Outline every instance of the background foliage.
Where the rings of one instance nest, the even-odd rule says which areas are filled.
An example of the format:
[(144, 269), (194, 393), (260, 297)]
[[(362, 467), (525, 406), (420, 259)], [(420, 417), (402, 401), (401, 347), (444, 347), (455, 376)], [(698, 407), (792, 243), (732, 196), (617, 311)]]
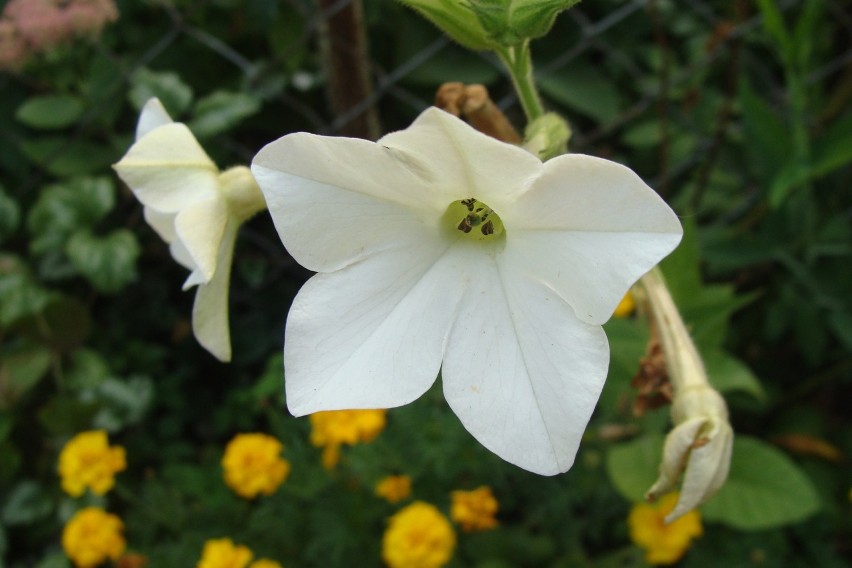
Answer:
[[(282, 397), (280, 345), (287, 306), (308, 274), (287, 255), (264, 214), (241, 231), (230, 298), (235, 363), (221, 366), (194, 342), (188, 321), (192, 295), (179, 292), (185, 275), (142, 219), (140, 207), (109, 169), (131, 144), (137, 113), (149, 96), (158, 96), (176, 119), (187, 123), (220, 167), (249, 162), (260, 146), (290, 131), (345, 132), (357, 113), (335, 113), (326, 101), (321, 23), (344, 2), (323, 11), (307, 0), (124, 1), (117, 2), (121, 17), (96, 41), (77, 41), (33, 58), (22, 71), (0, 74), (0, 524), (0, 566), (54, 568), (68, 565), (58, 544), (62, 525), (81, 505), (106, 502), (125, 520), (129, 545), (159, 568), (194, 566), (204, 539), (227, 536), (289, 566), (378, 565), (384, 520), (397, 509), (372, 495), (375, 481), (395, 471), (414, 477), (414, 495), (446, 509), (450, 490), (488, 484), (501, 503), (498, 530), (462, 536), (452, 566), (641, 566), (642, 553), (628, 543), (625, 515), (654, 479), (668, 418), (665, 408), (634, 419), (630, 384), (647, 339), (642, 320), (614, 320), (607, 325), (613, 351), (610, 378), (573, 470), (556, 478), (541, 478), (504, 463), (476, 444), (445, 405), (438, 387), (410, 406), (390, 411), (388, 428), (373, 443), (345, 449), (342, 463), (330, 473), (320, 466), (320, 451), (308, 444), (308, 420), (289, 417)], [(738, 435), (729, 485), (702, 509), (706, 532), (682, 562), (684, 566), (843, 566), (849, 557), (852, 432), (847, 408), (852, 367), (852, 207), (851, 18), (839, 1), (587, 0), (558, 18), (552, 34), (532, 43), (538, 78), (548, 107), (568, 117), (573, 126), (572, 150), (607, 157), (632, 166), (675, 207), (688, 229), (684, 245), (662, 265), (715, 383), (727, 398)], [(373, 91), (359, 108), (374, 108), (385, 132), (407, 126), (444, 81), (482, 82), (519, 127), (522, 115), (498, 61), (453, 45), (426, 21), (388, 0), (366, 0), (365, 17)], [(55, 457), (70, 435), (100, 427), (127, 449), (129, 465), (113, 495), (72, 500), (60, 492)], [(239, 499), (222, 483), (219, 463), (224, 445), (236, 432), (264, 431), (281, 438), (294, 471), (276, 495), (252, 503)]]

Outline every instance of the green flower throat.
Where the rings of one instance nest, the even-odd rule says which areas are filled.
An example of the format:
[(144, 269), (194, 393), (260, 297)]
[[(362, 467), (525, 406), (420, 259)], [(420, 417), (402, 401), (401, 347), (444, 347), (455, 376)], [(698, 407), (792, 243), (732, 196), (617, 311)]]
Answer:
[(476, 240), (489, 240), (500, 236), (505, 230), (501, 219), (493, 210), (484, 203), (472, 197), (452, 202), (443, 217), (443, 223), (457, 236), (461, 235), (465, 238)]

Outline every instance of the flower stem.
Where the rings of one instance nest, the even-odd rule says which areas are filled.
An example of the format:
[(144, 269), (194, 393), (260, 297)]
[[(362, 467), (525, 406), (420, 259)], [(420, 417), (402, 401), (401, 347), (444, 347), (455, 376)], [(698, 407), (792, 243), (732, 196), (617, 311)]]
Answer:
[(676, 396), (681, 391), (694, 387), (703, 387), (709, 385), (702, 359), (676, 306), (659, 267), (655, 267), (639, 280), (645, 292), (650, 309), (664, 352), (670, 380)]
[(510, 73), (515, 89), (525, 113), (528, 123), (545, 114), (533, 77), (533, 69), (528, 39), (521, 44), (496, 51), (498, 55)]

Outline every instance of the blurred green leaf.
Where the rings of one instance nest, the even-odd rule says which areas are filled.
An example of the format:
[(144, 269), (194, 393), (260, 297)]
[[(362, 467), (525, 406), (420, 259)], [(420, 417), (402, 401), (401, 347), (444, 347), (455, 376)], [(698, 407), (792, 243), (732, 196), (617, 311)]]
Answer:
[(119, 291), (136, 278), (136, 260), (141, 252), (135, 235), (127, 229), (119, 229), (104, 237), (98, 237), (87, 231), (78, 231), (71, 238), (66, 247), (66, 252), (73, 265), (100, 291), (112, 293)]
[(749, 159), (747, 164), (764, 180), (772, 180), (787, 162), (791, 154), (792, 149), (788, 128), (771, 108), (769, 101), (758, 96), (750, 85), (748, 79), (743, 78), (740, 82), (738, 98), (742, 114), (744, 137), (744, 150)]
[(89, 349), (81, 348), (73, 351), (70, 356), (70, 365), (64, 376), (64, 381), (68, 388), (78, 391), (88, 389), (93, 389), (106, 380), (109, 374), (109, 368), (103, 357), (95, 351)]
[(702, 353), (703, 359), (710, 382), (719, 392), (738, 391), (746, 392), (761, 401), (766, 401), (766, 394), (761, 383), (749, 368), (741, 361), (730, 355), (719, 350), (712, 350)]
[(115, 200), (115, 192), (112, 179), (107, 177), (86, 177), (74, 179), (68, 182), (49, 186), (42, 191), (27, 218), (28, 229), (33, 236), (29, 249), (34, 253), (41, 254), (51, 250), (63, 250), (71, 234), (80, 229), (92, 227), (113, 208)]
[(17, 230), (20, 220), (20, 209), (16, 201), (6, 193), (2, 186), (0, 186), (0, 245), (11, 235)]
[(229, 130), (246, 118), (258, 112), (261, 106), (259, 99), (244, 93), (236, 93), (224, 91), (217, 91), (197, 101), (194, 110), (193, 117), (188, 123), (189, 127), (197, 137), (201, 138), (213, 136)]
[(157, 72), (143, 68), (135, 72), (131, 79), (131, 88), (129, 92), (130, 101), (136, 110), (140, 111), (150, 98), (157, 97), (172, 117), (176, 117), (184, 113), (189, 107), (193, 98), (193, 91), (175, 72)]
[(821, 508), (817, 492), (808, 477), (781, 451), (755, 438), (744, 436), (736, 436), (734, 444), (730, 473), (727, 481), (718, 494), (701, 508), (705, 520), (723, 523), (740, 530), (762, 530), (800, 522), (817, 512)]
[(596, 120), (601, 123), (607, 123), (616, 117), (621, 109), (621, 100), (617, 86), (598, 68), (574, 61), (570, 66), (565, 67), (556, 72), (544, 76), (539, 79), (539, 86), (544, 95), (565, 106)]
[(656, 480), (663, 454), (664, 436), (655, 434), (647, 434), (633, 440), (611, 446), (606, 454), (606, 467), (608, 474), (616, 489), (624, 498), (632, 503), (643, 501), (645, 493)]
[(82, 344), (88, 335), (91, 327), (91, 317), (85, 305), (75, 298), (65, 296), (55, 295), (50, 298), (45, 308), (38, 313), (18, 322), (15, 328), (18, 332), (34, 341), (57, 351), (64, 352), (72, 350)]
[(26, 100), (16, 111), (16, 119), (27, 126), (37, 129), (49, 130), (65, 128), (74, 124), (80, 117), (84, 110), (84, 104), (80, 98), (72, 95), (57, 94), (32, 97)]
[(7, 497), (0, 516), (5, 524), (9, 526), (16, 526), (30, 524), (43, 519), (51, 513), (53, 505), (47, 494), (35, 481), (26, 480), (21, 482), (13, 488)]
[(32, 276), (27, 266), (17, 257), (10, 255), (0, 255), (0, 326), (8, 326), (21, 319), (39, 312), (45, 307), (52, 298), (52, 294), (40, 286)]
[(93, 424), (96, 428), (101, 428), (111, 432), (115, 432), (126, 426), (136, 423), (143, 417), (153, 398), (153, 382), (145, 377), (133, 377), (126, 380), (122, 380), (111, 378), (105, 380), (96, 387), (95, 392), (103, 407), (94, 417)]
[(99, 409), (99, 405), (94, 402), (82, 401), (76, 398), (59, 395), (54, 397), (41, 407), (37, 414), (39, 422), (49, 433), (58, 436), (71, 436), (85, 430), (91, 429), (92, 420)]
[(17, 400), (37, 385), (40, 380), (45, 376), (50, 367), (51, 361), (51, 354), (47, 349), (37, 346), (31, 346), (3, 352), (0, 362), (0, 407), (9, 407), (14, 405)]
[(45, 136), (43, 137), (24, 140), (21, 144), (21, 148), (25, 155), (34, 163), (42, 167), (52, 174), (58, 177), (64, 177), (90, 174), (102, 170), (119, 159), (121, 154), (117, 149), (111, 146), (84, 140), (76, 140), (61, 136)]
[(34, 568), (73, 568), (71, 562), (66, 555), (58, 553), (54, 554), (50, 554), (41, 560)]

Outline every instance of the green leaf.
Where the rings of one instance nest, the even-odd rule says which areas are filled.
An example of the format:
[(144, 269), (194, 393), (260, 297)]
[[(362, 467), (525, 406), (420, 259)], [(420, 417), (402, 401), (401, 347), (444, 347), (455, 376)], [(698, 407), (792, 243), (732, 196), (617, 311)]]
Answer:
[(113, 180), (108, 177), (83, 177), (62, 184), (52, 185), (43, 190), (28, 216), (27, 223), (29, 231), (34, 237), (30, 244), (32, 253), (41, 254), (51, 250), (63, 250), (71, 234), (79, 230), (92, 227), (114, 207), (115, 195)]
[(95, 390), (98, 400), (102, 402), (103, 406), (93, 419), (93, 426), (113, 432), (140, 421), (153, 399), (154, 386), (151, 380), (145, 377), (134, 377), (127, 380), (120, 380), (112, 378), (104, 380)]
[(0, 515), (4, 523), (9, 526), (24, 525), (33, 523), (42, 519), (49, 515), (53, 509), (53, 505), (46, 493), (37, 483), (26, 479), (14, 487), (8, 497)]
[(21, 143), (21, 150), (31, 161), (57, 177), (64, 177), (90, 174), (104, 169), (119, 159), (122, 153), (115, 148), (83, 140), (72, 140), (68, 137), (58, 136), (47, 136), (34, 139), (27, 139)]
[(158, 97), (161, 102), (171, 116), (175, 117), (180, 115), (188, 109), (193, 99), (192, 89), (174, 72), (156, 72), (143, 68), (135, 72), (131, 79), (131, 88), (129, 92), (130, 101), (139, 112), (151, 97)]
[(126, 229), (119, 229), (104, 237), (97, 237), (88, 231), (78, 231), (71, 238), (66, 247), (66, 252), (73, 265), (99, 290), (105, 292), (117, 292), (136, 279), (136, 263), (140, 250), (136, 237), (132, 232)]
[(50, 367), (51, 361), (51, 355), (48, 350), (38, 346), (31, 346), (5, 352), (0, 360), (0, 407), (7, 408), (12, 406), (30, 390), (36, 386), (46, 374)]
[(740, 530), (763, 530), (800, 522), (820, 510), (820, 501), (816, 490), (808, 477), (781, 451), (755, 438), (740, 436), (735, 438), (730, 473), (727, 481), (718, 494), (701, 508), (705, 520), (723, 523)]
[(95, 402), (83, 401), (71, 397), (61, 396), (55, 396), (37, 412), (39, 422), (50, 434), (58, 436), (70, 436), (91, 428), (93, 418), (99, 409), (99, 405)]
[(593, 119), (601, 123), (606, 123), (617, 117), (621, 110), (621, 100), (617, 87), (601, 70), (581, 63), (573, 63), (557, 72), (549, 74), (540, 78), (539, 85), (543, 94), (554, 101)]
[(209, 137), (227, 131), (249, 116), (257, 113), (260, 108), (260, 101), (256, 98), (247, 94), (222, 91), (217, 91), (199, 100), (195, 106), (193, 119), (188, 122), (189, 127), (198, 138)]
[(70, 389), (80, 391), (95, 388), (108, 378), (110, 370), (104, 358), (98, 352), (88, 349), (82, 348), (76, 350), (71, 353), (71, 361), (69, 369), (65, 372), (64, 379), (65, 385)]
[(69, 351), (81, 345), (88, 335), (91, 325), (91, 317), (87, 308), (75, 298), (57, 295), (53, 295), (50, 299), (45, 308), (38, 313), (18, 322), (15, 329), (20, 333), (33, 341), (60, 352)]
[(702, 353), (704, 362), (710, 381), (715, 388), (721, 392), (738, 391), (746, 392), (761, 401), (766, 401), (766, 394), (760, 382), (750, 369), (740, 360), (720, 350), (712, 350)]
[(788, 127), (772, 110), (769, 101), (758, 96), (751, 87), (747, 79), (743, 78), (740, 82), (738, 96), (739, 103), (742, 114), (744, 139), (743, 143), (746, 154), (749, 158), (748, 162), (762, 179), (767, 181), (773, 179), (781, 168), (787, 163), (792, 151)]
[(16, 231), (20, 222), (20, 210), (16, 201), (6, 193), (4, 189), (0, 185), (0, 245), (11, 235)]
[(660, 435), (646, 434), (631, 441), (611, 446), (606, 454), (606, 466), (608, 474), (616, 489), (624, 498), (631, 502), (639, 502), (643, 500), (645, 493), (653, 484), (656, 480), (663, 454), (664, 437)]
[(763, 24), (771, 36), (781, 49), (786, 58), (790, 56), (793, 48), (791, 37), (787, 29), (780, 11), (775, 0), (757, 0), (763, 19)]
[(8, 326), (24, 318), (37, 313), (44, 309), (50, 300), (52, 295), (35, 281), (26, 265), (16, 257), (9, 255), (0, 255), (0, 326)]
[(71, 95), (55, 94), (29, 98), (16, 111), (16, 119), (27, 126), (37, 129), (49, 130), (65, 128), (74, 124), (80, 117), (84, 110), (84, 105), (81, 99)]
[(58, 553), (54, 554), (51, 554), (42, 559), (34, 568), (72, 568), (71, 562), (65, 554)]

